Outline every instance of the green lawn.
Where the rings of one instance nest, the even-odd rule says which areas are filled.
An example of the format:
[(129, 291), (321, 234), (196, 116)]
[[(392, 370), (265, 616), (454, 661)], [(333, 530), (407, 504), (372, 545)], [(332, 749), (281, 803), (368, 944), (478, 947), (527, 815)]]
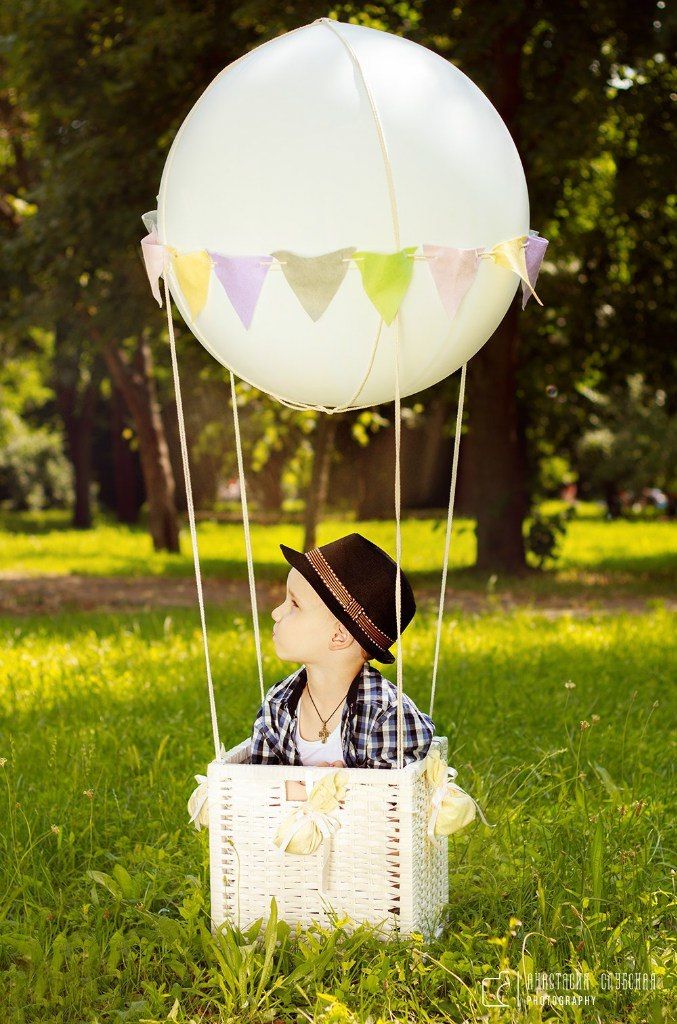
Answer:
[[(366, 930), (311, 931), (298, 940), (281, 923), (266, 943), (252, 934), (215, 942), (208, 927), (208, 835), (189, 826), (185, 802), (213, 754), (201, 641), (195, 610), (118, 615), (79, 613), (0, 621), (0, 775), (0, 1000), (2, 1024), (84, 1024), (153, 1021), (374, 1021), (668, 1021), (677, 1010), (666, 989), (603, 991), (614, 972), (644, 972), (662, 987), (671, 968), (674, 896), (670, 865), (674, 806), (674, 707), (669, 694), (677, 666), (674, 616), (657, 606), (647, 614), (546, 619), (531, 612), (449, 616), (445, 625), (435, 718), (439, 733), (447, 734), (459, 784), (478, 799), (494, 829), (476, 821), (450, 839), (450, 900), (445, 933), (428, 947), (417, 938), (385, 945)], [(211, 649), (223, 741), (231, 745), (246, 736), (257, 706), (256, 669), (247, 616), (221, 609), (210, 617)], [(514, 1004), (518, 969), (533, 971), (592, 971), (595, 1006), (519, 1011)], [(98, 572), (165, 571), (168, 561), (136, 549), (144, 537), (119, 530), (106, 534), (112, 546), (95, 547), (102, 531), (77, 537), (89, 552), (71, 556), (62, 571), (88, 566)], [(413, 698), (427, 708), (435, 616), (423, 612), (405, 635), (405, 686)], [(232, 528), (204, 528), (211, 572), (237, 563)], [(45, 561), (19, 537), (10, 561), (30, 569), (59, 565), (54, 541), (69, 534), (42, 535)], [(423, 551), (410, 544), (410, 558), (427, 569), (443, 539), (426, 524), (406, 524), (407, 537), (429, 536)], [(481, 1003), (481, 982), (506, 970), (508, 1011), (488, 1010)], [(668, 529), (654, 524), (645, 557), (666, 562)], [(258, 554), (273, 565), (276, 536), (257, 533)], [(275, 660), (265, 636), (268, 683), (291, 670)], [(624, 560), (619, 536), (597, 558)], [(570, 565), (592, 541), (578, 537), (567, 556)], [(172, 570), (189, 571), (187, 559), (174, 560)]]
[[(668, 595), (672, 590), (677, 569), (677, 523), (657, 520), (605, 521), (595, 506), (583, 506), (561, 545), (561, 555), (555, 565), (522, 579), (502, 577), (489, 582), (497, 593), (505, 589), (534, 596), (552, 594), (586, 594), (595, 597), (613, 591), (620, 594)], [(76, 573), (94, 576), (193, 576), (193, 564), (188, 529), (182, 529), (181, 554), (154, 553), (149, 535), (144, 528), (129, 528), (105, 521), (90, 531), (69, 530), (65, 513), (13, 514), (0, 515), (0, 571), (31, 575)], [(444, 546), (445, 523), (438, 519), (411, 519), (403, 521), (403, 567), (415, 583), (438, 587)], [(201, 567), (206, 577), (247, 578), (242, 526), (238, 523), (204, 522), (198, 528)], [(252, 543), (257, 575), (261, 578), (283, 579), (288, 569), (278, 547), (280, 541), (301, 548), (303, 541), (303, 528), (296, 524), (270, 526), (255, 524), (252, 528)], [(483, 590), (488, 586), (487, 576), (472, 569), (476, 555), (474, 521), (460, 518), (454, 524), (450, 558), (451, 586)], [(350, 522), (330, 518), (320, 525), (318, 543), (323, 543), (356, 529), (388, 550), (395, 551), (395, 529), (393, 521)]]

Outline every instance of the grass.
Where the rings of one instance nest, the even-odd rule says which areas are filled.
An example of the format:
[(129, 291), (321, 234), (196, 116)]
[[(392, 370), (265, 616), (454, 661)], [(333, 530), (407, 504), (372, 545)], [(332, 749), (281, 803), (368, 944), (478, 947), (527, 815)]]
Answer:
[[(523, 578), (502, 577), (489, 582), (495, 593), (506, 591), (538, 597), (552, 594), (603, 597), (611, 587), (618, 594), (665, 596), (672, 592), (677, 562), (677, 524), (663, 519), (604, 521), (595, 505), (582, 506), (563, 540), (559, 560), (544, 572), (534, 572)], [(69, 530), (65, 513), (3, 514), (0, 518), (0, 571), (28, 575), (57, 574), (83, 574), (91, 576), (126, 576), (191, 577), (194, 571), (188, 530), (182, 530), (180, 555), (153, 551), (151, 539), (144, 527), (130, 528), (105, 520), (90, 531)], [(446, 520), (410, 518), (402, 523), (403, 567), (415, 585), (439, 586)], [(205, 577), (247, 578), (242, 524), (202, 521), (198, 528), (201, 565)], [(299, 524), (273, 526), (253, 524), (252, 542), (258, 578), (283, 579), (289, 569), (278, 548), (280, 541), (301, 548), (304, 534)], [(476, 556), (474, 520), (458, 518), (455, 522), (450, 555), (451, 587), (486, 590), (488, 576), (473, 569)], [(348, 522), (329, 518), (320, 525), (317, 543), (325, 543), (352, 530), (358, 530), (385, 548), (394, 552), (395, 530), (393, 521)]]
[[(85, 613), (0, 620), (0, 757), (0, 987), (3, 1024), (101, 1024), (150, 1021), (271, 1022), (460, 1021), (668, 1021), (677, 1008), (667, 988), (674, 930), (670, 835), (674, 814), (674, 706), (669, 699), (677, 662), (673, 615), (658, 606), (644, 614), (546, 620), (526, 609), (508, 614), (450, 615), (445, 623), (435, 719), (439, 733), (448, 735), (458, 783), (477, 798), (494, 828), (476, 822), (450, 838), (450, 898), (444, 934), (428, 945), (418, 937), (386, 944), (364, 927), (351, 935), (343, 923), (298, 935), (274, 920), (267, 932), (208, 934), (208, 835), (189, 826), (186, 801), (213, 754), (199, 625), (193, 609), (111, 615)], [(247, 735), (257, 706), (256, 667), (247, 618), (224, 609), (210, 616), (211, 652), (223, 740), (228, 746)], [(519, 972), (591, 971), (595, 1005), (520, 1009), (516, 1003), (516, 977)], [(420, 706), (427, 707), (435, 618), (424, 611), (405, 635), (405, 685)], [(508, 980), (504, 1011), (482, 1006), (482, 980), (500, 977)], [(605, 989), (616, 972), (645, 972), (659, 987)], [(267, 680), (272, 682), (290, 670), (276, 660), (265, 637)], [(106, 552), (92, 555), (96, 565), (120, 565)]]

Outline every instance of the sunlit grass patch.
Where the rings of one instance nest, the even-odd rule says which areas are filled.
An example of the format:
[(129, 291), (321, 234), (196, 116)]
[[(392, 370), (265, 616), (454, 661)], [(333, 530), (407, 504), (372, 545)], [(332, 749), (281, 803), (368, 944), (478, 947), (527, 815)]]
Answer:
[[(664, 980), (670, 964), (670, 827), (674, 817), (671, 740), (675, 723), (669, 688), (675, 676), (674, 617), (659, 608), (648, 614), (546, 620), (525, 610), (511, 615), (450, 615), (445, 623), (435, 716), (438, 730), (448, 736), (459, 783), (478, 799), (493, 829), (476, 822), (450, 840), (450, 898), (444, 934), (428, 945), (416, 937), (390, 945), (364, 928), (351, 935), (344, 925), (296, 937), (282, 923), (259, 935), (228, 933), (220, 943), (209, 935), (208, 835), (189, 827), (186, 800), (213, 754), (201, 636), (195, 610), (113, 616), (86, 614), (0, 620), (3, 640), (0, 661), (0, 889), (0, 1001), (7, 1021), (219, 1020), (246, 1021), (487, 1020), (481, 983), (506, 977), (509, 1020), (534, 1019), (517, 1007), (516, 971), (646, 972)], [(228, 746), (247, 736), (259, 700), (249, 617), (210, 608), (210, 645), (222, 739)], [(435, 620), (423, 613), (404, 636), (406, 691), (427, 710)], [(602, 1021), (641, 1020), (669, 1001), (665, 991), (599, 992), (594, 1009)], [(267, 682), (283, 677), (290, 667), (275, 661), (265, 636)]]

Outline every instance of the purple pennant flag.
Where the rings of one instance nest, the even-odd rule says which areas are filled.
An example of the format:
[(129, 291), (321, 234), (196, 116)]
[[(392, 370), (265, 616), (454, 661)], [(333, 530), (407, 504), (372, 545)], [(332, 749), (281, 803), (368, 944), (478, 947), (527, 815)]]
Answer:
[[(525, 259), (529, 280), (534, 290), (546, 249), (549, 241), (536, 234), (530, 234), (528, 238), (525, 253)], [(524, 309), (533, 292), (528, 287), (526, 282), (522, 281), (522, 309)]]
[(210, 252), (216, 276), (223, 287), (245, 328), (249, 328), (263, 284), (272, 261), (272, 256), (266, 255), (229, 257), (215, 252)]

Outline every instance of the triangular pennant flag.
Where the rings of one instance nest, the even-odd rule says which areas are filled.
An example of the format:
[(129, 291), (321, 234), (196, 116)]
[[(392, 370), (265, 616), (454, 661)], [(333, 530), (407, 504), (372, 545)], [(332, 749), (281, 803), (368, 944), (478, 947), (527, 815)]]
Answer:
[(338, 290), (346, 274), (349, 264), (349, 258), (355, 251), (355, 247), (350, 247), (313, 257), (305, 257), (286, 250), (275, 251), (272, 255), (280, 261), (286, 279), (301, 304), (313, 321), (317, 321), (323, 314)]
[(157, 233), (153, 228), (141, 241), (143, 258), (152, 293), (159, 305), (163, 305), (159, 284), (159, 278), (163, 275), (165, 255), (164, 246), (158, 242)]
[(180, 253), (170, 247), (170, 251), (173, 268), (183, 295), (187, 302), (193, 319), (197, 317), (204, 306), (206, 302), (209, 286), (212, 264), (208, 253), (204, 250), (199, 250), (186, 253)]
[(157, 220), (158, 210), (153, 210), (142, 214), (141, 218), (144, 225), (149, 233), (157, 232)]
[(533, 288), (529, 280), (525, 257), (527, 236), (523, 235), (497, 244), (493, 248), (484, 250), (485, 254), (493, 258), (496, 264), (517, 273), (533, 294), (539, 304), (543, 305)]
[(273, 257), (268, 255), (232, 257), (213, 252), (208, 253), (214, 262), (214, 271), (245, 328), (249, 329), (259, 296)]
[(479, 267), (476, 249), (463, 249), (431, 245), (423, 245), (423, 253), (430, 262), (429, 267), (442, 302), (449, 317), (453, 319), (466, 293), (474, 281)]
[(538, 277), (545, 252), (549, 243), (547, 240), (539, 236), (538, 232), (530, 232), (525, 253), (525, 259), (530, 286), (529, 289), (524, 281), (522, 281), (522, 309), (524, 309), (528, 301), (535, 286)]
[(412, 257), (418, 246), (413, 246), (391, 254), (363, 251), (354, 253), (353, 257), (361, 273), (364, 289), (370, 299), (386, 323), (390, 325), (397, 313), (400, 305), (410, 283), (413, 272), (413, 261)]

